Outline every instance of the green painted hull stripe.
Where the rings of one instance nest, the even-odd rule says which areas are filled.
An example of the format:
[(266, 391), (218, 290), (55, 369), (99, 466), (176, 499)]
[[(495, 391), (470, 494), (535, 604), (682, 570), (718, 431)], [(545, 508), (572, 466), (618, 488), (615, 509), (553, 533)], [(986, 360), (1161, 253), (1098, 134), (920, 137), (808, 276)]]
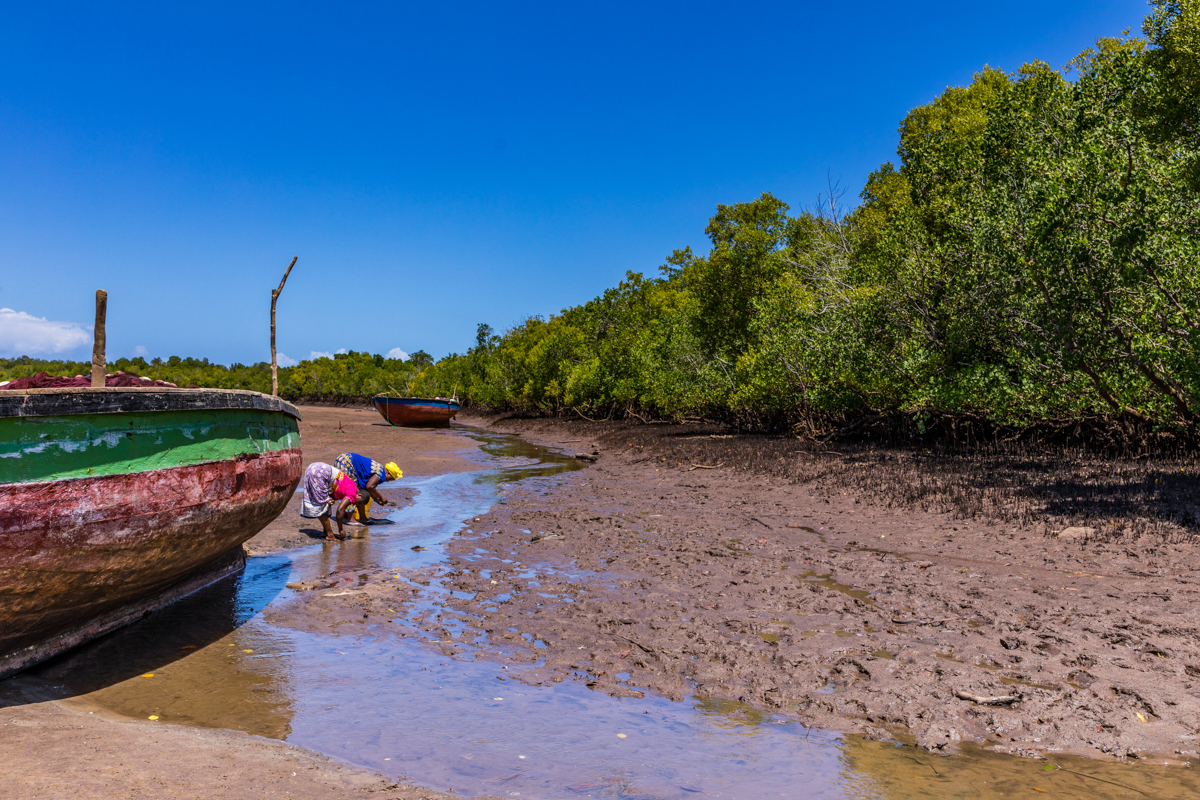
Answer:
[(117, 413), (73, 416), (0, 418), (0, 483), (20, 483), (140, 472), (226, 460), (249, 454), (272, 452), (300, 447), (297, 421), (288, 414), (249, 409)]

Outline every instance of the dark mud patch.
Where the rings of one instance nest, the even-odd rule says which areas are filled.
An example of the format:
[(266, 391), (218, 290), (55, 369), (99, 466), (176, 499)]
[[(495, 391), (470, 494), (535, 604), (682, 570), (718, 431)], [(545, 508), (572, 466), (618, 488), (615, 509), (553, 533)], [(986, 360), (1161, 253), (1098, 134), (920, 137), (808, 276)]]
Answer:
[[(627, 450), (632, 462), (658, 462), (703, 474), (708, 466), (808, 485), (819, 498), (849, 495), (890, 508), (940, 513), (961, 520), (985, 520), (1032, 529), (1036, 534), (1052, 535), (1069, 528), (1089, 528), (1088, 537), (1110, 541), (1150, 534), (1168, 543), (1193, 542), (1200, 533), (1200, 451), (1175, 438), (1133, 449), (1105, 447), (1106, 441), (1089, 442), (1059, 435), (1054, 428), (1033, 439), (1019, 436), (991, 441), (930, 436), (930, 442), (906, 440), (895, 443), (868, 439), (828, 443), (785, 436), (747, 435), (713, 424), (690, 425), (569, 422), (557, 422), (573, 435), (594, 438), (612, 452)], [(546, 420), (500, 419), (495, 422), (508, 430), (536, 432), (556, 423)]]

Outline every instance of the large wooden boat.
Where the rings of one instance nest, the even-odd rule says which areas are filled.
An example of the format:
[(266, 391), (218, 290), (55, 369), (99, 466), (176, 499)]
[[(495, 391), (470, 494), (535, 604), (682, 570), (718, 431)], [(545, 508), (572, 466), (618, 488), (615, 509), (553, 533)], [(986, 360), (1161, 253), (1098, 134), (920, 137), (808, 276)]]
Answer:
[(0, 392), (0, 678), (117, 628), (242, 568), (245, 559), (240, 546), (283, 511), (300, 479), (302, 462), (296, 408), (277, 398), (246, 391), (148, 388), (71, 388)]
[(456, 399), (440, 398), (393, 397), (381, 395), (373, 397), (374, 406), (384, 419), (394, 426), (413, 427), (448, 427), (452, 418), (458, 413), (460, 407)]

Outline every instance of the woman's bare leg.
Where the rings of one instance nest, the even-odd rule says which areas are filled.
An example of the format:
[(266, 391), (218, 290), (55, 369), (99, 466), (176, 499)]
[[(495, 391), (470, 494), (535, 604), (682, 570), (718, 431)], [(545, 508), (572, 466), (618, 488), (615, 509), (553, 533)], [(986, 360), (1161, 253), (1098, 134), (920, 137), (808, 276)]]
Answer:
[(324, 533), (325, 540), (335, 540), (335, 539), (329, 513), (325, 513), (319, 517)]

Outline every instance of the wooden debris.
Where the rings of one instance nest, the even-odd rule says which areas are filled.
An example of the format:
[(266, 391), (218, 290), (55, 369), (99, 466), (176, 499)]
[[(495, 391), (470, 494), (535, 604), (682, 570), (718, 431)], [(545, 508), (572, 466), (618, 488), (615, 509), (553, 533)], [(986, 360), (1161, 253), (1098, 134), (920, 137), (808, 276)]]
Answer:
[(979, 705), (987, 705), (991, 706), (1008, 705), (1018, 701), (1021, 697), (1014, 695), (1009, 695), (990, 697), (975, 695), (960, 690), (955, 692), (955, 696), (960, 699), (973, 702)]

